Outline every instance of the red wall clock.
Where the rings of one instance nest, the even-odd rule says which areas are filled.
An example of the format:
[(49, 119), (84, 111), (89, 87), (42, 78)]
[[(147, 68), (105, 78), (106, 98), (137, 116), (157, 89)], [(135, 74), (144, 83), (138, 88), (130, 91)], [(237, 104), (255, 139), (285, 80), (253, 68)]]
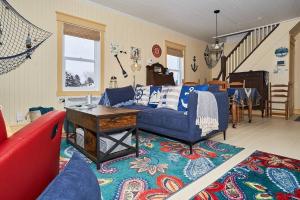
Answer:
[(158, 44), (154, 44), (156, 45), (153, 45), (152, 50), (153, 56), (157, 58), (159, 58), (161, 56), (162, 52), (161, 48)]

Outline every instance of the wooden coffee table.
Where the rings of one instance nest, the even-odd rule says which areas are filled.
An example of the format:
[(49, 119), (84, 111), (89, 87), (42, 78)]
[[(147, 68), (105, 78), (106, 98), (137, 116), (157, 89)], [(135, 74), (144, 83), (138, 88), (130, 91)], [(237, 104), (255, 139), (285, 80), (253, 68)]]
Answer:
[[(73, 108), (67, 107), (66, 110), (66, 117), (67, 121), (73, 123), (75, 128), (82, 128), (84, 131), (84, 147), (77, 144), (76, 139), (76, 133), (70, 133), (68, 129), (69, 129), (69, 124), (67, 127), (66, 134), (67, 138), (67, 142), (72, 145), (78, 150), (89, 158), (96, 163), (98, 170), (102, 162), (130, 154), (135, 153), (138, 158), (139, 154), (138, 135), (138, 130), (136, 124), (138, 110), (127, 109), (121, 108), (115, 108), (102, 106), (98, 105), (97, 107), (89, 109), (76, 108), (72, 107)], [(100, 151), (100, 145), (99, 138), (105, 138), (114, 142), (115, 144), (108, 149), (105, 153)], [(127, 145), (124, 141), (131, 133), (135, 133), (136, 138), (136, 142), (134, 146)], [(119, 139), (112, 137), (112, 134), (118, 133), (126, 131), (126, 133)], [(122, 146), (125, 148), (124, 150), (112, 153), (118, 146)]]

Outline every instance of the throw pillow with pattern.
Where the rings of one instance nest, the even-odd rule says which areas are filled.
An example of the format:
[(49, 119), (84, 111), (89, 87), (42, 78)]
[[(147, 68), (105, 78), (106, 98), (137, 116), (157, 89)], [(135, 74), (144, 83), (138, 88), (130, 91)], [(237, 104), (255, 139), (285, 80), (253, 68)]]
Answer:
[(147, 106), (149, 102), (150, 94), (150, 86), (138, 86), (137, 88), (136, 86), (134, 101), (136, 104), (141, 105)]
[(151, 108), (155, 108), (157, 107), (160, 100), (161, 94), (162, 86), (151, 86), (150, 89), (150, 97), (148, 106), (153, 107)]
[(175, 110), (177, 110), (179, 101), (179, 98), (182, 86), (163, 86), (162, 89), (160, 101), (157, 107), (160, 108), (167, 108)]
[(182, 89), (180, 94), (178, 107), (178, 111), (181, 111), (186, 112), (188, 107), (188, 98), (190, 93), (194, 91), (208, 91), (208, 85), (202, 85), (188, 86), (184, 85), (183, 87), (182, 85)]

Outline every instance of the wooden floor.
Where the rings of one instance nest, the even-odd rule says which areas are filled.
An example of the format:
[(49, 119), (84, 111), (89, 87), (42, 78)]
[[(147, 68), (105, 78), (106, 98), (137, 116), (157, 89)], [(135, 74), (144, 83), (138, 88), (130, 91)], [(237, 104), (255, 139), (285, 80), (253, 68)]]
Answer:
[(240, 124), (237, 129), (229, 128), (227, 132), (227, 138), (224, 142), (222, 135), (218, 135), (212, 138), (213, 140), (246, 148), (244, 150), (218, 167), (196, 181), (182, 189), (182, 190), (176, 193), (169, 198), (171, 200), (184, 200), (190, 198), (202, 190), (247, 157), (256, 150), (258, 150), (294, 158), (300, 160), (300, 122), (292, 121), (295, 117), (289, 120), (285, 120), (281, 118), (271, 118), (273, 119), (266, 118), (254, 117), (252, 123), (250, 124), (245, 121)]

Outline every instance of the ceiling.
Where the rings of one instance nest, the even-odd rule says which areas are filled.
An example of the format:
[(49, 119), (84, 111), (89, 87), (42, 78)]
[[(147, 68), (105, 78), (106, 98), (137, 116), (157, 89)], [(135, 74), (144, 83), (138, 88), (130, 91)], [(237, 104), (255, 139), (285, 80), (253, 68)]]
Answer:
[(218, 19), (218, 29), (219, 35), (222, 34), (230, 33), (255, 27), (290, 19), (300, 17), (300, 0), (91, 0), (105, 6), (154, 23), (167, 27), (171, 29), (191, 36), (203, 40), (210, 41), (215, 32), (215, 17), (213, 12), (216, 8), (221, 10)]

